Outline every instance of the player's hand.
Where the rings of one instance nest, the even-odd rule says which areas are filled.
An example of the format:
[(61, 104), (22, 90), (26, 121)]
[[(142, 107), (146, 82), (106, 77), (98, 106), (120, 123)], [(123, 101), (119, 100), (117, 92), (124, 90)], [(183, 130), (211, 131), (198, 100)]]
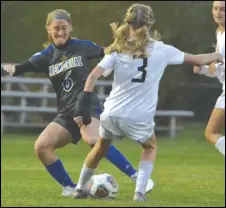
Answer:
[(91, 122), (91, 111), (90, 107), (92, 98), (92, 94), (91, 92), (87, 92), (83, 91), (78, 97), (74, 112), (73, 111), (73, 115), (74, 119), (79, 116), (82, 116), (83, 118), (83, 124), (86, 125), (90, 124)]
[(15, 72), (15, 65), (9, 64), (7, 64), (3, 66), (3, 70), (9, 74), (10, 76), (14, 76), (13, 75)]
[(81, 116), (77, 116), (79, 117), (75, 117), (74, 120), (78, 126), (80, 128), (83, 124), (84, 126), (83, 121), (83, 117)]
[(74, 120), (80, 128), (83, 125), (87, 125), (91, 123), (92, 119), (91, 120), (91, 115), (90, 108), (76, 108), (73, 114)]
[(201, 67), (199, 66), (194, 66), (193, 71), (196, 75), (197, 74), (201, 71)]

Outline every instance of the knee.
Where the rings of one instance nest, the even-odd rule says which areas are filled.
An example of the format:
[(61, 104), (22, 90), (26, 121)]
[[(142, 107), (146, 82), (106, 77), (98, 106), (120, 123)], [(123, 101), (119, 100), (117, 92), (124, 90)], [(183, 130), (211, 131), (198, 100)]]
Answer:
[(87, 135), (83, 137), (84, 142), (90, 146), (91, 147), (93, 147), (95, 144), (98, 138), (96, 138), (93, 136), (91, 136)]
[[(92, 124), (88, 126), (83, 126), (80, 128), (80, 132), (83, 140), (84, 140), (84, 142), (90, 146), (94, 146), (97, 141), (99, 137), (99, 131), (98, 133), (99, 124), (98, 122), (98, 125), (94, 125)], [(93, 124), (93, 121), (92, 122)]]
[(210, 138), (209, 133), (206, 129), (204, 135), (207, 140), (209, 140), (209, 136)]
[(34, 145), (34, 149), (35, 153), (37, 156), (41, 156), (45, 154), (48, 154), (48, 152), (52, 152), (53, 150), (53, 149), (49, 147), (44, 143), (39, 141), (39, 139), (37, 140), (36, 141)]
[(211, 134), (212, 136), (213, 132), (207, 128), (205, 131), (204, 135), (206, 139), (206, 140), (210, 141), (211, 139)]

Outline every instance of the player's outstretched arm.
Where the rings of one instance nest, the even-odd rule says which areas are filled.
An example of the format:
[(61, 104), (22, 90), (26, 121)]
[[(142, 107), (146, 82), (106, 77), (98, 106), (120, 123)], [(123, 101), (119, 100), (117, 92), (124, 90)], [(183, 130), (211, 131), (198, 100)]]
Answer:
[(16, 76), (22, 74), (26, 72), (33, 71), (35, 70), (35, 66), (30, 63), (30, 61), (26, 61), (22, 63), (17, 65), (11, 64), (7, 64), (2, 66), (3, 70), (11, 76)]
[(46, 73), (48, 72), (48, 68), (47, 57), (49, 49), (49, 47), (41, 52), (36, 53), (27, 60), (22, 63), (16, 65), (12, 64), (7, 64), (2, 66), (3, 70), (11, 76), (17, 76), (24, 73), (29, 72), (42, 72)]
[(196, 55), (185, 53), (174, 47), (170, 45), (164, 44), (164, 49), (166, 53), (167, 63), (167, 65), (184, 64), (182, 63), (190, 64), (198, 66), (207, 65), (212, 63), (215, 62), (223, 63), (224, 59), (221, 53), (217, 52), (204, 54), (200, 54)]
[(210, 64), (214, 62), (218, 62), (223, 63), (223, 56), (218, 52), (213, 52), (215, 53), (203, 54), (194, 55), (186, 53), (184, 57), (184, 63), (193, 64), (193, 65), (197, 65), (201, 66), (202, 65), (206, 65)]

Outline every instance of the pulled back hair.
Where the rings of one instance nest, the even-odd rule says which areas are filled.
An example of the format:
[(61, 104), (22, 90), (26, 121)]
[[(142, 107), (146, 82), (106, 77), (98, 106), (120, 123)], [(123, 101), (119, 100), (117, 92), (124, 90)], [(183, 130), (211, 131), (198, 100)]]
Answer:
[[(151, 7), (143, 4), (134, 4), (129, 7), (125, 15), (124, 19), (124, 23), (120, 26), (116, 23), (111, 23), (110, 26), (112, 30), (114, 41), (112, 44), (105, 49), (105, 53), (108, 54), (114, 52), (123, 53), (129, 53), (134, 55), (138, 57), (143, 56), (143, 57), (147, 56), (146, 52), (146, 48), (149, 43), (160, 39), (160, 35), (156, 31), (152, 34), (151, 29), (155, 21), (154, 14)], [(129, 37), (129, 30), (131, 26), (135, 31), (134, 37)]]
[[(60, 20), (65, 20), (70, 24), (72, 24), (71, 20), (71, 16), (70, 13), (69, 13), (65, 10), (61, 9), (57, 9), (53, 11), (49, 13), (48, 13), (46, 21), (46, 27), (50, 25), (53, 20), (57, 20), (62, 19)], [(44, 46), (42, 47), (46, 48), (53, 42), (51, 37), (48, 33), (48, 41), (42, 45)]]

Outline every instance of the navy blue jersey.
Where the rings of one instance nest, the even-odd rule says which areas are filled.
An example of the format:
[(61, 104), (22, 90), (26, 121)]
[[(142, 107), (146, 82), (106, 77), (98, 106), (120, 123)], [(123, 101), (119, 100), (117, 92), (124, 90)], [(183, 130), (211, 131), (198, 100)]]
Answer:
[[(35, 72), (43, 72), (47, 74), (50, 80), (57, 95), (58, 109), (58, 113), (68, 114), (72, 113), (74, 109), (78, 94), (83, 91), (86, 80), (91, 71), (90, 64), (90, 60), (94, 58), (102, 58), (104, 55), (104, 49), (90, 41), (85, 40), (73, 39), (69, 39), (66, 44), (62, 47), (58, 47), (53, 44), (52, 43), (49, 47), (42, 51), (33, 55), (29, 60), (35, 67)], [(99, 100), (96, 94), (93, 93), (92, 103), (95, 107), (99, 105)]]

